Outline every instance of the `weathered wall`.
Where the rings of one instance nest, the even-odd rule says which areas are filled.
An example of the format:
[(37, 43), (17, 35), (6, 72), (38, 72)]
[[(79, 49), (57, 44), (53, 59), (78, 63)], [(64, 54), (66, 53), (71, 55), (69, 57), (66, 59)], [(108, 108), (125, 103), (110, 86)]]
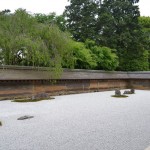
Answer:
[(34, 95), (38, 93), (49, 93), (50, 95), (54, 95), (72, 93), (78, 93), (94, 91), (108, 90), (112, 90), (116, 88), (127, 88), (128, 84), (128, 81), (126, 80), (59, 80), (55, 83), (50, 82), (52, 81), (46, 80), (37, 80), (39, 81), (33, 80), (35, 81), (30, 80), (26, 81), (26, 80), (14, 81), (12, 80), (6, 81), (2, 80), (4, 81), (0, 81), (0, 97), (9, 97), (26, 96), (30, 96)]
[(36, 94), (45, 92), (50, 94), (50, 95), (74, 93), (86, 92), (95, 91), (109, 90), (113, 90), (117, 88), (121, 89), (125, 88), (146, 89), (150, 89), (150, 72), (107, 72), (103, 71), (87, 70), (64, 70), (64, 71), (61, 76), (60, 79), (54, 80), (49, 78), (51, 77), (50, 72), (47, 72), (44, 68), (36, 69), (36, 70), (30, 67), (21, 68), (19, 67), (13, 68), (9, 67), (5, 67), (5, 68), (0, 67), (0, 95), (1, 99), (5, 98), (6, 97), (27, 96), (31, 96)]
[(137, 89), (150, 90), (150, 79), (132, 79), (130, 80), (130, 84), (133, 88)]

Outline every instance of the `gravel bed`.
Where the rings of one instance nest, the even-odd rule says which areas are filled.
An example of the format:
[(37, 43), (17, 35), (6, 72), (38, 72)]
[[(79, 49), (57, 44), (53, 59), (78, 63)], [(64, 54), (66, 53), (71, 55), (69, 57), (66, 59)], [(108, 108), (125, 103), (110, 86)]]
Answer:
[[(129, 97), (125, 98), (115, 98), (110, 96), (114, 94), (114, 91), (100, 92), (94, 93), (70, 95), (60, 96), (56, 96), (54, 100), (46, 101), (42, 101), (34, 103), (17, 103), (9, 101), (0, 101), (0, 121), (2, 121), (2, 126), (0, 126), (0, 150), (144, 150), (150, 146), (150, 91), (135, 90), (136, 94), (129, 95)], [(20, 117), (25, 115), (35, 116), (34, 118), (23, 120), (16, 120)]]

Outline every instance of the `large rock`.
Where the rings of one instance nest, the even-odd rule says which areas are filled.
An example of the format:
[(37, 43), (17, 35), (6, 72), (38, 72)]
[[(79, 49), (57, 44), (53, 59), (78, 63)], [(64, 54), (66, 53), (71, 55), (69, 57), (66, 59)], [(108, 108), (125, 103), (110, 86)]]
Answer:
[(48, 99), (49, 97), (50, 96), (46, 93), (39, 93), (35, 95), (31, 98), (34, 99)]
[(115, 89), (115, 96), (121, 96), (121, 91), (117, 89), (116, 91)]
[(25, 115), (25, 116), (20, 117), (16, 120), (21, 120), (30, 119), (34, 117), (34, 116)]
[(135, 89), (132, 89), (130, 90), (133, 95), (135, 93)]

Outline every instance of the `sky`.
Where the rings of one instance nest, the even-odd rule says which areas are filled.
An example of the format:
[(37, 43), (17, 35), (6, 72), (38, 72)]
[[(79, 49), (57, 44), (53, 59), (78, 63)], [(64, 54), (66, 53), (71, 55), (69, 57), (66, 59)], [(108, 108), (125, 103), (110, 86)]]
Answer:
[[(69, 4), (68, 0), (0, 0), (0, 11), (6, 9), (10, 9), (13, 13), (15, 9), (21, 8), (26, 9), (28, 12), (33, 13), (42, 13), (47, 14), (52, 12), (56, 12), (57, 16), (58, 15), (62, 14), (65, 8), (65, 6)], [(150, 16), (150, 0), (140, 0), (139, 5), (141, 16)]]

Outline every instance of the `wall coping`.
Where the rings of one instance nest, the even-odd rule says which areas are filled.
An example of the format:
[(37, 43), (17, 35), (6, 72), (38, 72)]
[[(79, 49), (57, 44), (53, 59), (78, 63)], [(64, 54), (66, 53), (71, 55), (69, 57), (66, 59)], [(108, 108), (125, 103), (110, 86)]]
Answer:
[[(91, 72), (91, 73), (95, 72), (99, 72), (102, 73), (100, 72), (104, 73), (102, 72), (107, 73), (131, 73), (131, 74), (135, 73), (150, 74), (150, 71), (112, 71), (98, 70), (94, 70), (80, 69), (71, 69), (63, 68), (64, 71), (73, 72), (82, 72), (80, 71), (85, 72)], [(47, 71), (50, 69), (47, 67), (40, 67), (28, 66), (24, 66), (10, 65), (0, 65), (0, 69), (7, 69), (22, 70), (41, 70)]]
[[(136, 71), (130, 72), (132, 71), (127, 72), (123, 71), (113, 71), (95, 70), (77, 69), (66, 69), (64, 68), (62, 72), (62, 74), (60, 78), (57, 79), (83, 79), (81, 80), (86, 79), (150, 79), (150, 71)], [(48, 67), (42, 67), (24, 66), (20, 66), (7, 65), (3, 66), (0, 66), (0, 80), (37, 80), (54, 79), (52, 78), (51, 77), (50, 72)]]

